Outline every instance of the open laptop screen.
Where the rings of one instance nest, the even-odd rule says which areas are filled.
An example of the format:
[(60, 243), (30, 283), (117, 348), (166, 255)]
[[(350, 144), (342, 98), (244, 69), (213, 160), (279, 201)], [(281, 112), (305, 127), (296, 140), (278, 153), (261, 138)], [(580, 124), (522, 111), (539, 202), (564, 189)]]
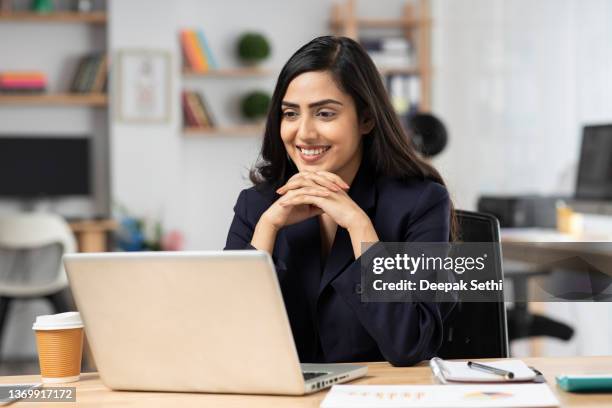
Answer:
[(605, 200), (612, 200), (612, 125), (598, 125), (596, 126), (585, 126), (583, 130), (583, 135), (581, 152), (579, 164), (576, 188), (576, 199)]

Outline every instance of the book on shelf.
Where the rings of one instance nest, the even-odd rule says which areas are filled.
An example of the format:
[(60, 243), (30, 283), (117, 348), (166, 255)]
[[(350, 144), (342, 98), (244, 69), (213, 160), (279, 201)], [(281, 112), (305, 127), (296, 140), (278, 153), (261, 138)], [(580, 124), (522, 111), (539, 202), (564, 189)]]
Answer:
[(376, 65), (380, 68), (409, 68), (415, 66), (414, 50), (409, 40), (403, 37), (384, 37), (380, 38), (366, 38), (360, 39), (360, 42), (366, 50)]
[(200, 93), (192, 91), (182, 91), (182, 106), (184, 123), (185, 127), (210, 128), (214, 127), (216, 123), (203, 97)]
[(184, 67), (192, 70), (196, 72), (206, 72), (212, 69), (217, 69), (217, 64), (213, 55), (209, 44), (202, 30), (184, 29), (180, 31), (180, 40), (184, 63)]
[(76, 93), (101, 93), (105, 91), (108, 74), (108, 58), (106, 54), (97, 53), (85, 56), (80, 59), (71, 82), (70, 91)]
[(5, 71), (0, 73), (0, 92), (5, 93), (40, 93), (46, 91), (47, 79), (44, 73), (36, 71)]
[(402, 116), (413, 114), (419, 110), (421, 94), (421, 83), (419, 75), (393, 74), (387, 76), (386, 79), (387, 90), (396, 113), (401, 117)]

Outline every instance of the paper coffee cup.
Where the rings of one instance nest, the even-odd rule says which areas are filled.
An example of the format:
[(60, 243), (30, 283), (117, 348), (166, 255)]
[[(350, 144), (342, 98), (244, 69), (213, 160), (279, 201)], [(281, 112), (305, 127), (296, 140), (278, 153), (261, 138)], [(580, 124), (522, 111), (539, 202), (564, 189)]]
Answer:
[(43, 383), (61, 383), (79, 381), (83, 343), (83, 325), (79, 312), (68, 312), (52, 315), (38, 316), (33, 326), (35, 332), (42, 380)]

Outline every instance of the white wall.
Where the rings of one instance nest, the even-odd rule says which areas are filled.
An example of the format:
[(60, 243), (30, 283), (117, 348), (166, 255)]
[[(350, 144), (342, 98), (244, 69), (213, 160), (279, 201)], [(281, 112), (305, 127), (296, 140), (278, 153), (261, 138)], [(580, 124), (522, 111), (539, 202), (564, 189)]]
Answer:
[[(434, 109), (447, 123), (450, 133), (449, 148), (435, 161), (448, 183), (458, 208), (474, 209), (480, 193), (573, 193), (582, 126), (587, 123), (612, 122), (612, 45), (609, 40), (612, 36), (612, 3), (604, 0), (465, 0), (459, 1), (435, 0), (433, 9)], [(612, 304), (557, 303), (546, 305), (547, 312), (577, 329), (577, 334), (571, 342), (564, 343), (554, 340), (543, 340), (544, 354), (559, 355), (612, 354), (612, 323), (597, 316), (610, 316)], [(587, 220), (590, 227), (609, 232), (612, 228), (611, 218), (591, 217)]]
[[(609, 74), (612, 64), (611, 28), (606, 22), (612, 18), (611, 4), (603, 0), (518, 0), (510, 2), (501, 0), (434, 0), (432, 6), (433, 21), (434, 111), (446, 121), (451, 137), (449, 147), (436, 162), (447, 180), (458, 208), (473, 209), (480, 193), (572, 193), (582, 123), (612, 121), (612, 85)], [(257, 153), (260, 139), (245, 137), (188, 139), (180, 135), (179, 105), (176, 99), (173, 120), (166, 126), (131, 126), (113, 123), (113, 174), (115, 198), (135, 211), (162, 217), (167, 225), (185, 231), (188, 249), (222, 248), (232, 215), (232, 207), (239, 190), (247, 186), (246, 174)], [(267, 66), (280, 67), (297, 47), (318, 35), (327, 33), (326, 23), (332, 1), (284, 2), (269, 0), (260, 1), (202, 2), (191, 0), (176, 2), (147, 2), (142, 0), (127, 2), (113, 1), (110, 48), (148, 47), (169, 49), (175, 54), (175, 99), (180, 87), (177, 32), (182, 27), (204, 28), (221, 65), (234, 66), (233, 47), (236, 36), (247, 28), (265, 32), (272, 41), (273, 55)], [(569, 345), (546, 341), (545, 352), (556, 354), (612, 353), (610, 341), (595, 341), (594, 332), (604, 339), (612, 338), (612, 329), (599, 325), (599, 332), (589, 325), (587, 316), (608, 305), (570, 305), (550, 305), (550, 312), (562, 320), (576, 322), (579, 335)], [(185, 85), (204, 91), (215, 115), (222, 122), (234, 120), (231, 105), (243, 90), (259, 87), (272, 90), (274, 77), (259, 79), (185, 81)], [(360, 15), (391, 16), (401, 13), (401, 1), (359, 2)]]

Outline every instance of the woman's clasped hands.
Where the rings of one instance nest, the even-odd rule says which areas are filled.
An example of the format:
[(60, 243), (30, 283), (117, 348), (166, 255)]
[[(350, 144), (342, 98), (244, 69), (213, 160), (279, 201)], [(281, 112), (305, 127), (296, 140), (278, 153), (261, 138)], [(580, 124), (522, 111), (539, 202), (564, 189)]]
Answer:
[(369, 218), (365, 213), (348, 195), (349, 185), (336, 174), (325, 171), (301, 171), (289, 179), (286, 184), (275, 191), (281, 196), (262, 216), (277, 229), (303, 221), (309, 218), (325, 213), (330, 217), (341, 227), (349, 229), (352, 225)]

